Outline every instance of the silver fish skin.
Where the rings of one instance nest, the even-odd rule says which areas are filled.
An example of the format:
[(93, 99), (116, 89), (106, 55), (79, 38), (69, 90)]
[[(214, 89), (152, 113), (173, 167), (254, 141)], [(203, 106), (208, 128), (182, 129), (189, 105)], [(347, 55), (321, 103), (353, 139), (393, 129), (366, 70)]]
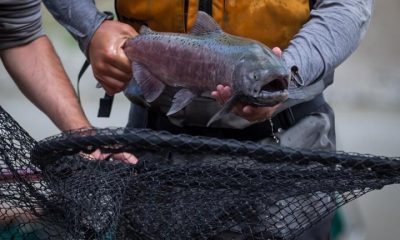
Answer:
[(166, 85), (181, 88), (174, 97), (167, 115), (171, 115), (179, 111), (189, 104), (197, 96), (215, 90), (218, 84), (231, 86), (233, 91), (232, 97), (226, 102), (219, 112), (210, 119), (208, 125), (217, 120), (230, 111), (237, 102), (258, 106), (273, 106), (288, 99), (288, 87), (290, 76), (290, 71), (281, 60), (273, 53), (271, 49), (259, 42), (225, 33), (209, 15), (200, 11), (194, 24), (189, 34), (155, 32), (145, 26), (141, 28), (139, 35), (128, 40), (124, 46), (124, 51), (132, 63), (133, 78), (125, 93), (128, 97), (142, 95), (147, 104), (153, 102), (161, 95)]

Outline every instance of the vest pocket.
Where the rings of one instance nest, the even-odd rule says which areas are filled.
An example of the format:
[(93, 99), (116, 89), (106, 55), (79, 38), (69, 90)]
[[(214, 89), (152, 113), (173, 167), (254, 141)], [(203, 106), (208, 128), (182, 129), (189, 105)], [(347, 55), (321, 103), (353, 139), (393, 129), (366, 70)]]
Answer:
[(144, 0), (116, 0), (116, 5), (115, 3), (116, 10), (119, 20), (133, 26), (136, 30), (140, 30), (140, 26), (145, 25), (156, 31), (171, 32), (185, 32), (185, 17), (184, 12), (185, 4), (185, 0), (170, 0), (166, 1)]
[[(287, 47), (290, 41), (303, 25), (309, 18), (309, 2), (305, 0), (287, 0), (283, 1), (269, 0), (246, 1), (230, 0), (223, 0), (223, 16), (216, 18), (219, 23), (224, 30), (229, 33), (257, 40), (265, 44), (270, 47), (279, 47), (283, 49)], [(222, 7), (214, 4), (214, 10)]]

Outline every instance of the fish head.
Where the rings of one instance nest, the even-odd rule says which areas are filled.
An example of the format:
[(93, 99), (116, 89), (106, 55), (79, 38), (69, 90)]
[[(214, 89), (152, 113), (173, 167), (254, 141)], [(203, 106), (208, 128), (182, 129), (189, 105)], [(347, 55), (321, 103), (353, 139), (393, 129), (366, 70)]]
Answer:
[(259, 44), (254, 44), (241, 58), (235, 69), (234, 75), (233, 87), (235, 94), (239, 95), (242, 102), (255, 106), (273, 106), (288, 99), (288, 88), (290, 76), (291, 74), (288, 68), (286, 67), (281, 58), (277, 57), (270, 49)]

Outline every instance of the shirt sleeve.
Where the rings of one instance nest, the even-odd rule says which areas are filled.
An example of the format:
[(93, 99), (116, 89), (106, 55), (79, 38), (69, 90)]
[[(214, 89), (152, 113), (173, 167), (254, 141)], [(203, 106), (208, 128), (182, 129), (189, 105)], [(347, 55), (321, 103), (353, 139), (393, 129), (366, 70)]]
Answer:
[(45, 35), (42, 25), (41, 18), (41, 8), (39, 0), (26, 0), (21, 3), (21, 1), (9, 0), (4, 0), (0, 2), (0, 50), (16, 47), (21, 45), (26, 44), (36, 39), (41, 36)]
[(108, 15), (98, 10), (93, 0), (43, 0), (43, 2), (49, 11), (57, 21), (67, 29), (74, 38), (78, 41), (80, 48), (87, 57), (87, 52), (88, 46), (93, 35), (97, 29), (104, 20), (108, 18)]
[(330, 0), (318, 0), (310, 15), (310, 19), (303, 27), (297, 35), (293, 38), (288, 47), (283, 53), (283, 58), (288, 67), (297, 66), (299, 74), (304, 82), (303, 90), (303, 94), (297, 94), (303, 98), (308, 98), (307, 88), (312, 89), (312, 95), (316, 95), (322, 92), (333, 80), (333, 70), (355, 51), (366, 32), (371, 18), (374, 0), (352, 0), (348, 1)]

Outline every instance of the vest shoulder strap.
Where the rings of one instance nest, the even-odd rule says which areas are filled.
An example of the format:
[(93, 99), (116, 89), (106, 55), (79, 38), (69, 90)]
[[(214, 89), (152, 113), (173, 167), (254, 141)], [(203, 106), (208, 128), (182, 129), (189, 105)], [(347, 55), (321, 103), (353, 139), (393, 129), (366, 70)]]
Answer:
[(313, 9), (316, 2), (316, 0), (309, 0), (310, 8), (310, 10)]
[(212, 16), (212, 0), (200, 0), (199, 3), (199, 9), (200, 11), (204, 11), (205, 12), (211, 16)]

